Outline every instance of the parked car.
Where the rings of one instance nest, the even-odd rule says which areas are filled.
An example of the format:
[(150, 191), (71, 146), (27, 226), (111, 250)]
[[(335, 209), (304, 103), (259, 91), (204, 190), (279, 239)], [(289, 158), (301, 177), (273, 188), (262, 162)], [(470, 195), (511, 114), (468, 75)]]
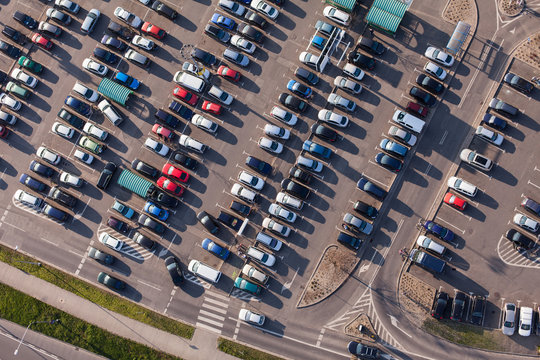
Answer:
[(507, 123), (506, 120), (500, 118), (494, 115), (487, 113), (485, 113), (481, 123), (486, 124), (498, 130), (503, 130), (507, 127)]
[(110, 265), (114, 263), (115, 259), (116, 258), (107, 253), (97, 249), (93, 247), (90, 247), (88, 254), (89, 257), (98, 261), (106, 265)]
[(445, 195), (444, 199), (444, 203), (445, 203), (453, 207), (458, 210), (463, 211), (465, 210), (467, 203), (465, 200), (449, 192)]
[(493, 98), (490, 102), (488, 106), (490, 108), (498, 112), (508, 116), (517, 116), (519, 112), (519, 110), (515, 107), (503, 101), (496, 98)]
[(353, 81), (342, 76), (337, 76), (334, 80), (334, 85), (343, 90), (353, 94), (357, 94), (361, 93), (362, 89), (362, 86), (354, 81)]
[(113, 290), (124, 290), (127, 284), (123, 281), (104, 272), (100, 272), (98, 275), (97, 280), (100, 283), (108, 287)]
[(380, 43), (368, 37), (363, 36), (358, 39), (357, 43), (358, 47), (366, 51), (379, 56), (383, 54), (386, 50), (386, 48)]
[(303, 170), (295, 166), (292, 166), (289, 172), (289, 176), (293, 179), (298, 181), (304, 184), (308, 184), (312, 181), (313, 176), (310, 172)]
[(463, 313), (465, 306), (467, 298), (466, 294), (460, 291), (456, 291), (452, 305), (452, 307), (450, 319), (456, 321), (461, 322), (463, 317)]
[(519, 214), (521, 213), (516, 213), (513, 218), (513, 222), (517, 225), (533, 233), (535, 233), (539, 231), (540, 225), (537, 221), (525, 215)]
[(339, 24), (344, 26), (348, 26), (350, 22), (351, 18), (350, 14), (347, 13), (332, 6), (326, 6), (323, 10), (323, 15), (329, 19)]
[(346, 213), (343, 218), (343, 222), (348, 225), (354, 228), (355, 230), (360, 232), (366, 235), (370, 235), (372, 233), (373, 229), (373, 225), (349, 213)]
[(411, 96), (417, 99), (429, 107), (433, 106), (436, 102), (436, 98), (432, 95), (421, 89), (415, 86), (414, 86), (410, 89), (409, 93)]
[(215, 235), (219, 230), (219, 226), (218, 225), (209, 214), (205, 211), (201, 211), (197, 216), (198, 221), (207, 229), (210, 233)]
[(447, 72), (443, 69), (437, 65), (430, 61), (429, 61), (425, 64), (424, 69), (424, 71), (442, 81), (446, 78), (447, 74)]
[(166, 228), (165, 226), (149, 217), (149, 216), (144, 214), (140, 214), (138, 219), (138, 223), (143, 226), (148, 228), (158, 234), (162, 234), (165, 232)]
[(169, 216), (169, 212), (166, 210), (161, 208), (157, 205), (150, 201), (147, 201), (144, 206), (143, 211), (157, 218), (161, 221), (165, 221), (167, 220)]
[(416, 79), (416, 83), (421, 86), (423, 87), (432, 93), (436, 94), (440, 94), (443, 91), (444, 87), (442, 84), (428, 76), (424, 74), (419, 74)]
[(453, 241), (455, 236), (453, 232), (435, 222), (427, 220), (422, 223), (422, 225), (426, 231), (427, 232), (432, 234), (436, 236), (440, 239), (448, 242), (452, 242)]
[(351, 235), (343, 232), (339, 232), (339, 234), (337, 238), (337, 241), (355, 250), (358, 250), (362, 244), (362, 240), (361, 239)]
[(502, 142), (503, 144), (504, 137), (500, 134), (485, 127), (481, 125), (479, 126), (478, 126), (475, 132), (475, 135), (497, 146), (501, 146)]
[(530, 336), (532, 331), (533, 317), (534, 313), (532, 308), (523, 306), (520, 308), (519, 323), (518, 330), (518, 334), (525, 337)]
[(285, 191), (303, 200), (304, 200), (308, 197), (310, 193), (310, 189), (305, 186), (286, 178), (282, 180), (281, 184), (281, 188)]
[(521, 206), (526, 210), (534, 214), (539, 217), (540, 217), (540, 204), (532, 199), (525, 196), (521, 203)]
[(449, 187), (459, 192), (468, 196), (473, 197), (476, 195), (477, 191), (477, 187), (470, 183), (460, 178), (453, 176), (448, 179), (447, 183), (448, 187)]
[(365, 360), (373, 359), (377, 359), (380, 357), (380, 353), (378, 349), (374, 347), (369, 346), (356, 341), (352, 341), (348, 344), (347, 348), (350, 353), (362, 359), (367, 359)]
[(130, 229), (130, 228), (125, 222), (118, 219), (112, 216), (110, 216), (107, 221), (107, 225), (112, 228), (118, 231), (123, 233), (127, 233)]
[(236, 217), (230, 214), (223, 211), (221, 211), (218, 217), (218, 220), (224, 224), (228, 226), (234, 230), (239, 230), (242, 224), (242, 221)]
[(23, 173), (19, 178), (19, 182), (38, 192), (43, 192), (48, 188), (45, 184), (38, 180), (33, 178), (27, 174)]
[(31, 30), (36, 28), (38, 24), (38, 22), (30, 16), (20, 11), (15, 11), (13, 15), (13, 19), (14, 19), (26, 27)]
[(512, 303), (505, 303), (504, 308), (504, 315), (502, 327), (502, 332), (504, 335), (511, 336), (513, 335), (515, 331), (516, 309), (516, 305)]
[(252, 312), (247, 309), (243, 308), (241, 309), (240, 309), (238, 317), (240, 320), (260, 326), (264, 324), (265, 320), (265, 316), (257, 313)]
[(153, 251), (154, 250), (156, 246), (156, 242), (152, 240), (148, 237), (144, 235), (137, 231), (134, 235), (133, 238), (134, 242), (135, 242), (140, 245), (145, 249), (149, 251)]
[(320, 124), (314, 123), (311, 128), (311, 131), (315, 136), (327, 141), (334, 142), (335, 142), (338, 137), (338, 133), (336, 131), (325, 126)]
[(250, 213), (251, 211), (251, 207), (247, 205), (241, 203), (235, 200), (233, 200), (230, 205), (229, 208), (239, 214), (247, 217)]
[(476, 295), (473, 298), (472, 302), (471, 313), (471, 318), (470, 322), (473, 324), (477, 325), (482, 326), (483, 324), (484, 313), (486, 305), (486, 299), (484, 296)]
[(356, 51), (351, 51), (348, 56), (348, 61), (353, 64), (361, 68), (363, 68), (369, 70), (374, 70), (376, 65), (376, 61), (372, 57), (368, 56)]
[(310, 140), (305, 140), (302, 147), (302, 150), (306, 151), (315, 156), (319, 157), (323, 159), (329, 159), (332, 153), (332, 150), (327, 147), (324, 146), (314, 142)]
[(263, 17), (255, 12), (251, 10), (247, 10), (245, 14), (244, 15), (244, 19), (249, 23), (253, 25), (255, 25), (262, 29), (264, 29), (265, 28), (267, 24), (267, 20)]
[(347, 75), (351, 77), (356, 80), (362, 80), (365, 75), (364, 71), (355, 65), (350, 63), (347, 63), (343, 68), (343, 72)]
[(504, 82), (516, 89), (524, 93), (530, 93), (534, 89), (534, 85), (528, 81), (517, 75), (510, 72), (506, 74), (504, 78)]
[(207, 238), (205, 238), (202, 242), (201, 246), (204, 249), (224, 260), (225, 260), (229, 257), (230, 253), (230, 251), (223, 246), (221, 246), (217, 244), (213, 241)]
[(382, 199), (386, 198), (387, 192), (376, 185), (370, 181), (366, 178), (362, 176), (358, 181), (357, 183), (357, 187), (361, 190), (366, 192), (372, 195), (377, 198)]
[(312, 72), (307, 70), (307, 69), (299, 67), (296, 68), (294, 75), (300, 79), (311, 85), (317, 85), (319, 81), (319, 77)]
[(277, 106), (274, 106), (271, 110), (270, 115), (274, 118), (290, 126), (294, 126), (297, 122), (298, 120), (297, 116)]
[(20, 45), (24, 45), (26, 42), (26, 36), (25, 36), (18, 31), (11, 27), (7, 25), (4, 25), (4, 30), (3, 28), (2, 32), (4, 35)]
[(128, 206), (123, 204), (117, 200), (115, 198), (113, 205), (112, 204), (112, 209), (116, 211), (128, 219), (131, 219), (135, 213), (133, 209)]
[(180, 263), (174, 256), (170, 256), (164, 259), (165, 266), (173, 282), (176, 286), (180, 286), (183, 283), (184, 279), (183, 273), (181, 268)]
[(445, 292), (439, 291), (437, 294), (433, 307), (431, 310), (431, 316), (439, 320), (443, 319), (444, 313), (447, 306), (449, 299), (449, 295)]
[(272, 168), (271, 165), (259, 159), (252, 156), (248, 156), (245, 161), (246, 165), (254, 169), (263, 175), (268, 175), (272, 172)]
[(468, 149), (463, 149), (460, 154), (460, 159), (482, 170), (488, 171), (492, 169), (493, 164), (492, 160), (491, 160), (484, 156), (479, 154), (475, 151)]
[(359, 200), (355, 202), (353, 206), (354, 210), (366, 217), (371, 219), (375, 219), (378, 215), (378, 210), (374, 207), (362, 201)]
[(526, 251), (530, 250), (536, 247), (536, 242), (528, 237), (522, 233), (514, 229), (510, 229), (506, 232), (505, 236), (509, 241), (513, 243), (517, 248), (520, 248)]
[(454, 61), (454, 57), (434, 47), (429, 46), (426, 50), (424, 55), (431, 60), (432, 60), (442, 65), (447, 67), (451, 67), (453, 65)]
[(404, 146), (388, 139), (385, 138), (380, 141), (379, 147), (385, 151), (393, 155), (396, 155), (400, 157), (405, 157), (408, 151), (408, 149)]

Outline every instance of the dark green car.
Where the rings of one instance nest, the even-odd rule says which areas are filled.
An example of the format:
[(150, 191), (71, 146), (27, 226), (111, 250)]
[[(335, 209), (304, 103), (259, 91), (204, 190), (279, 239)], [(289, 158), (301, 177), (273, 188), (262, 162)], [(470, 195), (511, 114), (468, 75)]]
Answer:
[(18, 64), (22, 66), (23, 68), (27, 68), (28, 69), (34, 73), (38, 74), (42, 72), (44, 67), (40, 64), (36, 62), (25, 56), (21, 56), (18, 61)]
[(122, 290), (126, 287), (126, 283), (123, 281), (111, 276), (104, 272), (100, 272), (98, 275), (97, 280), (100, 283), (114, 290)]
[(27, 99), (30, 94), (30, 92), (16, 83), (11, 81), (9, 81), (6, 86), (6, 90), (10, 93), (22, 99)]

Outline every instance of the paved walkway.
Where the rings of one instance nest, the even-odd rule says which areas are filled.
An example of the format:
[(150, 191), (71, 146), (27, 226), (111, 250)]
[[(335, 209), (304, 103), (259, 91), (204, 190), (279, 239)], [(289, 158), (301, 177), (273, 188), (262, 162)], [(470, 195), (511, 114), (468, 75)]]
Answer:
[(197, 328), (191, 341), (171, 334), (113, 312), (54, 285), (1, 262), (0, 263), (0, 278), (1, 282), (74, 316), (100, 327), (110, 332), (173, 355), (189, 360), (215, 359), (232, 360), (237, 358), (217, 350), (217, 333)]

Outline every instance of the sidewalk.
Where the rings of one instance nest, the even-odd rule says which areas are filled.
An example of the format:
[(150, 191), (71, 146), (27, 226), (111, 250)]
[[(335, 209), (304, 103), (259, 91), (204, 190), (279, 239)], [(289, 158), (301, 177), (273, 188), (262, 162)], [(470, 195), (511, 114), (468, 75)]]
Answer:
[(196, 330), (191, 340), (176, 336), (111, 311), (93, 303), (74, 294), (8, 265), (0, 261), (0, 278), (1, 282), (72, 315), (115, 334), (132, 340), (164, 352), (189, 360), (217, 359), (232, 360), (237, 358), (224, 353), (217, 349), (217, 342), (218, 334), (201, 329)]

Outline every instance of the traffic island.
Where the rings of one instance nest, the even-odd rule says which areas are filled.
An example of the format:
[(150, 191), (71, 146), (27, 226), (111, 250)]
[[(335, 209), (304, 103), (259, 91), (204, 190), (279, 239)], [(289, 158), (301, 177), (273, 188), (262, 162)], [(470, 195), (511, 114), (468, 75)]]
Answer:
[(463, 21), (475, 27), (477, 23), (477, 12), (476, 5), (474, 0), (449, 0), (444, 9), (442, 14), (442, 18), (447, 21), (456, 25), (459, 21)]
[(498, 4), (498, 8), (501, 13), (509, 17), (513, 17), (519, 15), (523, 10), (525, 6), (525, 1), (523, 0), (499, 0)]
[(539, 70), (540, 70), (540, 31), (538, 33), (531, 35), (517, 46), (514, 51), (513, 54), (515, 58), (520, 60)]
[(374, 327), (370, 320), (369, 316), (365, 314), (361, 314), (347, 324), (345, 326), (344, 331), (346, 335), (366, 341), (370, 342), (375, 343), (378, 336)]
[(424, 282), (407, 272), (404, 272), (400, 280), (398, 293), (400, 305), (411, 322), (416, 323), (417, 326), (421, 326), (425, 318), (430, 311), (436, 294), (436, 288)]

